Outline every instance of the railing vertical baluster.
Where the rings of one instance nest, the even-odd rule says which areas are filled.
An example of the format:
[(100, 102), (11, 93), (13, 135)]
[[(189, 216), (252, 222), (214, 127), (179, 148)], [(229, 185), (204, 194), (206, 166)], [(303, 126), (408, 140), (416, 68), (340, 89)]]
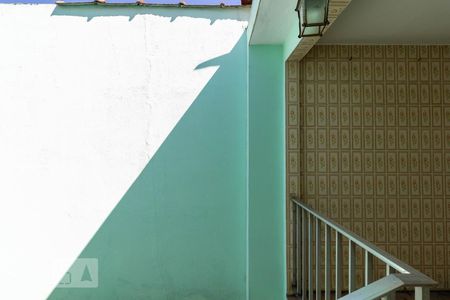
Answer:
[(313, 216), (310, 214), (308, 214), (308, 299), (311, 300), (313, 299), (313, 261), (312, 257), (313, 253), (313, 240), (312, 242), (313, 236)]
[(373, 255), (369, 252), (366, 249), (365, 254), (365, 286), (369, 285), (373, 280)]
[[(297, 261), (298, 257), (296, 253), (296, 250), (298, 246), (297, 233), (298, 225), (298, 219), (297, 210), (299, 209), (295, 204), (293, 205), (292, 206), (292, 210), (293, 222), (292, 229), (293, 249), (293, 255), (291, 258), (293, 262), (292, 264), (293, 266), (293, 273), (292, 282), (291, 286), (294, 287), (295, 283), (296, 285), (298, 275), (298, 271), (296, 267), (297, 265)], [(296, 290), (298, 290), (298, 287), (296, 287)]]
[(349, 293), (353, 292), (355, 289), (355, 273), (356, 247), (355, 243), (353, 243), (350, 239), (349, 241), (349, 253), (348, 251), (349, 256), (348, 271), (349, 272), (348, 277), (349, 275), (348, 281), (348, 285)]
[[(331, 299), (331, 255), (332, 249), (331, 233), (335, 232), (335, 300), (342, 299), (343, 281), (343, 238), (348, 242), (348, 295), (345, 295), (344, 299), (378, 299), (382, 295), (382, 300), (395, 300), (396, 290), (406, 286), (415, 286), (415, 300), (430, 300), (430, 287), (438, 283), (421, 273), (353, 233), (294, 198), (292, 200), (297, 206), (292, 210), (293, 216), (292, 238), (295, 249), (293, 259), (294, 270), (292, 278), (295, 285), (297, 299), (306, 300), (321, 299), (323, 288), (325, 300)], [(357, 291), (356, 272), (356, 261), (357, 247), (361, 247), (364, 252), (364, 287)], [(386, 277), (374, 283), (375, 257), (386, 263)], [(325, 263), (322, 262), (322, 243), (324, 243), (324, 257)], [(324, 237), (322, 237), (322, 225), (324, 229)]]
[(394, 273), (395, 270), (390, 265), (386, 265), (386, 276), (390, 275), (390, 274)]
[(429, 287), (415, 287), (415, 300), (429, 300), (430, 298), (430, 291)]
[(330, 298), (331, 282), (330, 267), (331, 263), (331, 229), (328, 225), (324, 224), (325, 230), (325, 300), (331, 300)]
[(301, 249), (302, 243), (301, 234), (302, 218), (301, 209), (299, 206), (295, 205), (296, 207), (296, 211), (295, 209), (296, 215), (296, 264), (296, 291), (297, 295), (299, 295), (301, 290), (301, 279), (303, 275), (301, 272)]
[[(395, 292), (391, 293), (390, 293), (382, 297), (382, 300), (394, 300), (395, 298)], [(394, 270), (390, 265), (386, 264), (386, 276), (388, 276), (394, 272)]]
[(301, 294), (302, 300), (306, 300), (307, 286), (307, 214), (305, 210), (302, 210), (302, 296)]
[(316, 300), (321, 300), (321, 222), (317, 217), (316, 219), (315, 225), (316, 241), (316, 248), (315, 246), (316, 254), (315, 268), (316, 270)]
[(341, 234), (337, 231), (336, 232), (336, 248), (335, 255), (336, 253), (335, 262), (335, 292), (336, 300), (340, 298), (341, 297), (342, 289), (342, 238)]

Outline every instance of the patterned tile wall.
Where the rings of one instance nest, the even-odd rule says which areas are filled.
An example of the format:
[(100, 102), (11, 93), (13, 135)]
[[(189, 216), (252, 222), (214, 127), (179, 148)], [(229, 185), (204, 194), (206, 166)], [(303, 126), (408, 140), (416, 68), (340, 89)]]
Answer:
[(286, 206), (287, 212), (287, 238), (286, 236), (287, 244), (286, 250), (288, 277), (287, 275), (288, 294), (293, 294), (293, 284), (295, 280), (293, 272), (294, 260), (293, 233), (294, 235), (293, 224), (293, 209), (289, 197), (291, 195), (299, 195), (300, 175), (300, 164), (299, 133), (300, 129), (299, 114), (299, 71), (298, 73), (299, 63), (297, 60), (291, 60), (286, 63), (286, 106), (286, 148), (286, 170), (287, 174), (286, 178), (287, 192)]
[[(288, 61), (286, 78), (287, 150), (287, 194), (296, 194), (315, 208), (440, 282), (439, 288), (450, 289), (450, 46), (366, 46), (320, 45), (313, 48), (302, 61)], [(293, 280), (292, 218), (291, 207), (288, 200), (288, 279)], [(362, 282), (362, 267), (356, 274)], [(377, 272), (381, 275), (383, 271), (381, 263)]]

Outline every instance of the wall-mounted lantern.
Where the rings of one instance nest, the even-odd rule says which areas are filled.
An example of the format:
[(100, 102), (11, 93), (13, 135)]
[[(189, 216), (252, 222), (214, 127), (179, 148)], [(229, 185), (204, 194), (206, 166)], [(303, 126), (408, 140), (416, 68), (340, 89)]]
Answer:
[(299, 38), (302, 37), (321, 36), (326, 26), (329, 24), (328, 19), (328, 14), (329, 0), (298, 0), (297, 6), (295, 10), (297, 11), (299, 19), (299, 27), (300, 31)]

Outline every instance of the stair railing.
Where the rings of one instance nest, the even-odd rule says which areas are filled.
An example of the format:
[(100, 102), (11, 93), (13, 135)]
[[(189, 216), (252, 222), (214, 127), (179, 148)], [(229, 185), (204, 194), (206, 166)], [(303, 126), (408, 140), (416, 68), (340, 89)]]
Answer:
[[(320, 300), (324, 293), (324, 300), (330, 300), (332, 293), (331, 286), (332, 282), (331, 275), (331, 248), (334, 243), (335, 260), (334, 265), (335, 269), (334, 288), (334, 298), (345, 300), (362, 300), (379, 299), (388, 300), (395, 299), (395, 291), (404, 287), (414, 287), (416, 300), (429, 300), (430, 287), (437, 284), (437, 282), (369, 242), (319, 213), (300, 201), (295, 197), (290, 197), (293, 203), (294, 223), (294, 286), (298, 299), (309, 300), (315, 299)], [(357, 247), (362, 248), (364, 255), (364, 287), (356, 288), (356, 255)], [(348, 286), (347, 293), (343, 296), (343, 256), (342, 245), (344, 240), (348, 240)], [(374, 281), (374, 257), (387, 266), (385, 276), (378, 280)], [(324, 246), (324, 257), (322, 260), (322, 246)], [(336, 234), (333, 242), (332, 234)]]

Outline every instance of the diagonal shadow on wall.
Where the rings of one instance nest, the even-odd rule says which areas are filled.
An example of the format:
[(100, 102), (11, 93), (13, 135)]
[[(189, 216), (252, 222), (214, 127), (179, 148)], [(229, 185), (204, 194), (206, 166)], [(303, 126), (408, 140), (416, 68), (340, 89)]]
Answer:
[(246, 61), (247, 49), (245, 33), (230, 53), (202, 64), (198, 68), (219, 64), (219, 69), (208, 83), (128, 191), (81, 253), (79, 258), (99, 258), (99, 288), (55, 288), (48, 299), (244, 299), (246, 282), (246, 144), (247, 120)]

